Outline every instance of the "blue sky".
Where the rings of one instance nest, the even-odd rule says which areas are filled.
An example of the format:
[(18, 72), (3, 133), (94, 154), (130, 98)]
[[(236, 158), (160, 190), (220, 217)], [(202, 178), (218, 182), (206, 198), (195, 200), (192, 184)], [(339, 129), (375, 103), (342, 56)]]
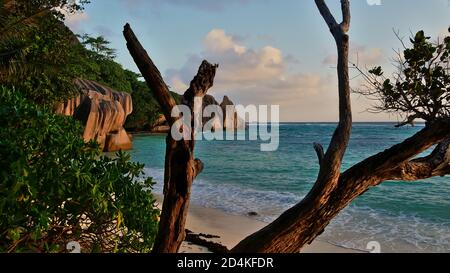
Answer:
[[(127, 51), (121, 32), (124, 24), (129, 22), (161, 71), (166, 81), (173, 88), (181, 94), (203, 58), (220, 64), (216, 84), (210, 92), (220, 102), (224, 94), (228, 96), (237, 104), (279, 104), (282, 121), (335, 121), (337, 117), (337, 83), (335, 68), (335, 43), (317, 10), (313, 0), (99, 0), (91, 0), (83, 14), (74, 15), (67, 19), (67, 23), (75, 32), (105, 36), (118, 51), (117, 59), (125, 68), (138, 71)], [(422, 29), (430, 36), (444, 35), (450, 24), (450, 0), (380, 0), (381, 5), (368, 5), (375, 0), (351, 0), (352, 22), (350, 34), (352, 44), (351, 59), (358, 59), (361, 66), (381, 65), (389, 71), (394, 50), (401, 46), (393, 32), (394, 28), (404, 36)], [(371, 114), (364, 111), (372, 102), (358, 96), (353, 96), (355, 121), (396, 121), (398, 117), (385, 114)], [(327, 0), (338, 21), (340, 17), (338, 0)], [(351, 82), (355, 88), (361, 84), (358, 78)]]

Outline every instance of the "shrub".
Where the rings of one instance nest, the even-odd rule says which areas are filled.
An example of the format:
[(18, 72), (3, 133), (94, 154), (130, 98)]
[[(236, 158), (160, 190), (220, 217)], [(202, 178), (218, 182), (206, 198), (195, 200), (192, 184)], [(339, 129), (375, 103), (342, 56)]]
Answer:
[(56, 115), (46, 109), (41, 108), (22, 97), (19, 93), (2, 87), (0, 93), (0, 252), (64, 252), (68, 241), (79, 241), (84, 252), (146, 252), (151, 249), (157, 229), (157, 220), (159, 212), (155, 206), (155, 200), (151, 193), (152, 178), (142, 179), (143, 165), (130, 162), (130, 155), (120, 152), (113, 159), (102, 155), (97, 144), (93, 142), (85, 143), (81, 137), (82, 128), (80, 124), (71, 118)]
[(365, 89), (356, 91), (369, 97), (379, 102), (371, 110), (377, 112), (386, 112), (398, 114), (405, 117), (405, 121), (398, 126), (413, 123), (416, 119), (421, 119), (427, 122), (432, 122), (438, 119), (446, 118), (450, 117), (450, 36), (440, 39), (435, 42), (431, 42), (431, 37), (426, 36), (424, 31), (418, 31), (414, 37), (410, 38), (410, 48), (402, 41), (404, 48), (403, 52), (397, 52), (397, 58), (396, 63), (398, 71), (394, 73), (390, 78), (386, 75), (381, 67), (376, 67), (363, 74), (367, 83)]

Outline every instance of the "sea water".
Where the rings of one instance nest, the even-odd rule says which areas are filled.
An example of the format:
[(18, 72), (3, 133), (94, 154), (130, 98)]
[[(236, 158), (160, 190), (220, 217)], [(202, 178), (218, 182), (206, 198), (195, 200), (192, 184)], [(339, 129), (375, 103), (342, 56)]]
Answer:
[[(192, 190), (192, 202), (202, 206), (218, 209), (231, 214), (246, 215), (250, 212), (258, 212), (257, 220), (271, 222), (284, 211), (300, 201), (308, 192), (315, 182), (319, 169), (318, 160), (313, 147), (314, 142), (322, 143), (326, 148), (336, 127), (334, 123), (281, 123), (280, 128), (280, 145), (278, 150), (273, 152), (260, 152), (260, 141), (197, 141), (195, 155), (205, 163), (205, 170), (195, 181)], [(375, 241), (381, 244), (381, 252), (450, 252), (450, 177), (439, 177), (413, 183), (387, 182), (370, 190), (364, 195), (356, 200), (337, 217), (327, 228), (321, 239), (343, 247), (365, 250), (369, 242)], [(368, 157), (384, 150), (404, 140), (420, 130), (422, 126), (397, 128), (391, 123), (355, 123), (352, 136), (343, 164), (343, 170)], [(153, 177), (157, 184), (154, 191), (162, 194), (165, 147), (165, 136), (136, 136), (134, 140), (134, 149), (131, 153), (133, 160), (146, 164), (146, 174)]]

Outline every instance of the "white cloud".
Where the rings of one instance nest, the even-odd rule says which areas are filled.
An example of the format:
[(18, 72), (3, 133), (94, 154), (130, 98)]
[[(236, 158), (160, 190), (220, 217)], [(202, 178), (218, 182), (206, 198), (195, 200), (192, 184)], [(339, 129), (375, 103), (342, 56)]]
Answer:
[[(290, 71), (290, 66), (292, 59), (291, 55), (283, 53), (281, 49), (268, 45), (258, 48), (246, 47), (241, 40), (237, 40), (234, 35), (226, 33), (223, 29), (212, 29), (203, 40), (203, 52), (191, 55), (180, 69), (171, 69), (165, 72), (165, 79), (172, 88), (180, 93), (184, 92), (192, 78), (196, 73), (199, 65), (203, 59), (219, 64), (214, 86), (209, 93), (215, 96), (219, 102), (225, 94), (235, 103), (246, 105), (252, 104), (261, 105), (280, 105), (280, 115), (282, 121), (338, 121), (338, 106), (337, 77), (334, 69), (325, 69), (320, 73), (307, 72), (303, 73)], [(388, 115), (374, 115), (363, 111), (370, 107), (371, 102), (359, 96), (353, 96), (355, 120), (367, 121), (377, 119), (389, 119)], [(382, 61), (384, 55), (382, 49), (370, 49), (360, 46), (354, 46), (352, 52), (359, 52), (359, 65), (375, 65)], [(329, 55), (323, 62), (336, 67), (336, 57)], [(359, 84), (357, 78), (351, 84)], [(295, 59), (296, 64), (300, 62)]]
[(174, 90), (187, 90), (188, 87), (187, 83), (183, 82), (178, 75), (173, 75), (170, 79), (170, 87)]
[(201, 54), (192, 55), (181, 69), (167, 71), (166, 75), (170, 82), (171, 86), (183, 86), (187, 85), (196, 71), (197, 66), (203, 58), (211, 62), (219, 63), (219, 71), (216, 77), (216, 83), (220, 88), (227, 89), (247, 89), (254, 86), (273, 86), (279, 84), (281, 85), (276, 87), (284, 87), (289, 86), (292, 81), (297, 79), (298, 75), (292, 75), (288, 73), (285, 64), (285, 59), (281, 50), (271, 46), (266, 46), (259, 49), (254, 49), (248, 48), (236, 42), (232, 35), (226, 34), (224, 30), (220, 29), (212, 29), (203, 40), (204, 50)]
[(73, 13), (70, 13), (65, 10), (59, 10), (64, 14), (65, 18), (65, 24), (74, 31), (78, 31), (81, 23), (88, 21), (90, 18), (88, 14), (84, 11), (77, 12)]
[[(230, 34), (221, 29), (213, 29), (206, 36), (203, 41), (204, 50), (199, 54), (191, 55), (183, 67), (179, 69), (166, 70), (165, 77), (171, 87), (180, 92), (184, 91), (195, 74), (199, 64), (204, 59), (214, 63), (219, 63), (219, 68), (211, 94), (216, 96), (219, 101), (223, 95), (228, 95), (235, 103), (244, 104), (280, 104), (282, 120), (299, 120), (301, 116), (310, 115), (322, 104), (335, 104), (336, 85), (334, 85), (333, 76), (325, 76), (315, 73), (292, 73), (285, 63), (290, 62), (290, 55), (284, 55), (281, 50), (269, 45), (259, 48), (250, 48), (240, 43)], [(333, 111), (325, 111), (333, 114)]]
[(213, 29), (206, 37), (204, 41), (204, 45), (206, 49), (211, 52), (222, 53), (231, 50), (238, 54), (242, 54), (246, 52), (246, 48), (242, 46), (237, 45), (233, 37), (226, 35), (224, 30), (220, 29)]

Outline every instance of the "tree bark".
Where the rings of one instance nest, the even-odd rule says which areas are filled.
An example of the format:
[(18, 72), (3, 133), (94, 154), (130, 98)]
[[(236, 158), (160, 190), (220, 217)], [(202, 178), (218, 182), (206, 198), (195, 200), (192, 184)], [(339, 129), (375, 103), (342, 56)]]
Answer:
[[(336, 42), (338, 50), (339, 107), (340, 113), (339, 124), (334, 134), (327, 152), (323, 155), (322, 147), (318, 144), (314, 145), (320, 164), (320, 170), (318, 178), (312, 190), (301, 202), (281, 215), (278, 219), (261, 230), (247, 237), (230, 251), (237, 253), (286, 252), (299, 252), (305, 245), (309, 244), (320, 235), (331, 221), (335, 217), (356, 198), (365, 193), (370, 188), (378, 185), (387, 180), (414, 180), (449, 174), (450, 151), (449, 147), (450, 127), (450, 120), (440, 120), (429, 124), (421, 131), (414, 136), (395, 146), (383, 152), (365, 160), (341, 174), (340, 170), (343, 156), (346, 150), (351, 132), (351, 123), (350, 90), (348, 68), (349, 39), (346, 33), (350, 27), (350, 8), (348, 0), (340, 0), (343, 14), (343, 22), (338, 24), (323, 0), (315, 0), (318, 8), (325, 20)], [(425, 151), (437, 143), (441, 143), (429, 157), (415, 160), (410, 160), (415, 156)]]
[[(320, 169), (316, 183), (306, 197), (298, 204), (285, 212), (271, 224), (246, 238), (230, 251), (237, 253), (299, 252), (305, 245), (309, 244), (320, 235), (331, 221), (335, 217), (356, 198), (363, 194), (372, 187), (376, 186), (385, 181), (401, 180), (411, 181), (450, 174), (450, 118), (428, 122), (424, 129), (405, 141), (362, 161), (341, 174), (342, 161), (349, 142), (352, 126), (348, 57), (349, 49), (350, 10), (349, 0), (341, 0), (342, 22), (338, 24), (323, 0), (315, 0), (316, 5), (328, 26), (336, 43), (338, 55), (339, 107), (339, 122), (326, 152), (320, 144), (314, 144), (319, 159)], [(169, 135), (167, 139), (165, 170), (164, 202), (159, 231), (153, 252), (177, 252), (184, 237), (184, 225), (188, 208), (192, 181), (203, 168), (201, 161), (193, 159), (195, 141), (183, 141), (177, 142)], [(166, 115), (170, 115), (174, 102), (159, 72), (127, 25), (124, 32), (131, 53), (147, 82), (155, 94)], [(183, 103), (192, 108), (194, 96), (203, 96), (212, 85), (217, 66), (204, 62), (200, 68), (199, 72), (184, 95)], [(439, 144), (429, 156), (416, 159), (414, 157), (437, 144)], [(170, 125), (176, 121), (167, 116)]]
[[(232, 252), (299, 252), (304, 245), (312, 242), (317, 236), (321, 234), (332, 218), (328, 216), (332, 213), (329, 206), (333, 203), (331, 199), (339, 181), (341, 164), (350, 138), (352, 126), (352, 116), (351, 107), (348, 59), (349, 49), (349, 37), (347, 33), (350, 27), (350, 9), (348, 0), (342, 0), (341, 5), (343, 16), (342, 24), (338, 24), (323, 0), (314, 0), (336, 42), (338, 55), (338, 66), (337, 70), (339, 90), (339, 122), (325, 155), (319, 150), (318, 155), (320, 163), (320, 170), (316, 183), (304, 200), (284, 213), (270, 225), (245, 239), (232, 249)], [(315, 144), (317, 153), (319, 147)]]
[[(241, 253), (277, 253), (298, 252), (306, 245), (311, 243), (340, 212), (354, 200), (369, 190), (385, 181), (398, 180), (412, 181), (450, 174), (450, 149), (449, 145), (450, 133), (450, 120), (446, 119), (429, 125), (412, 137), (399, 144), (392, 147), (357, 164), (340, 175), (337, 186), (330, 194), (326, 202), (322, 203), (316, 201), (320, 196), (311, 197), (311, 193), (303, 201), (283, 214), (271, 224), (243, 240), (230, 251)], [(417, 159), (411, 159), (430, 148), (437, 143), (440, 143), (429, 156)]]
[(432, 177), (450, 175), (450, 138), (448, 140), (441, 142), (434, 150), (430, 155), (425, 157), (416, 159), (402, 163), (400, 166), (390, 171), (386, 175), (386, 179), (390, 180), (409, 181), (413, 182), (414, 181), (426, 179)]
[[(194, 179), (203, 169), (203, 163), (198, 159), (194, 159), (194, 151), (195, 143), (194, 130), (191, 130), (191, 140), (185, 140), (175, 141), (171, 134), (167, 135), (166, 142), (165, 173), (164, 178), (164, 198), (158, 233), (153, 248), (153, 253), (177, 253), (185, 237), (185, 224), (189, 207), (191, 188)], [(129, 51), (150, 88), (154, 94), (170, 126), (174, 125), (178, 118), (172, 117), (172, 109), (176, 107), (176, 103), (171, 94), (160, 73), (140, 43), (128, 23), (124, 28), (124, 34)], [(213, 65), (204, 60), (199, 69), (198, 73), (191, 82), (190, 86), (183, 96), (183, 103), (191, 109), (191, 116), (194, 117), (193, 108), (195, 97), (203, 97), (213, 85), (215, 75), (218, 65)]]

